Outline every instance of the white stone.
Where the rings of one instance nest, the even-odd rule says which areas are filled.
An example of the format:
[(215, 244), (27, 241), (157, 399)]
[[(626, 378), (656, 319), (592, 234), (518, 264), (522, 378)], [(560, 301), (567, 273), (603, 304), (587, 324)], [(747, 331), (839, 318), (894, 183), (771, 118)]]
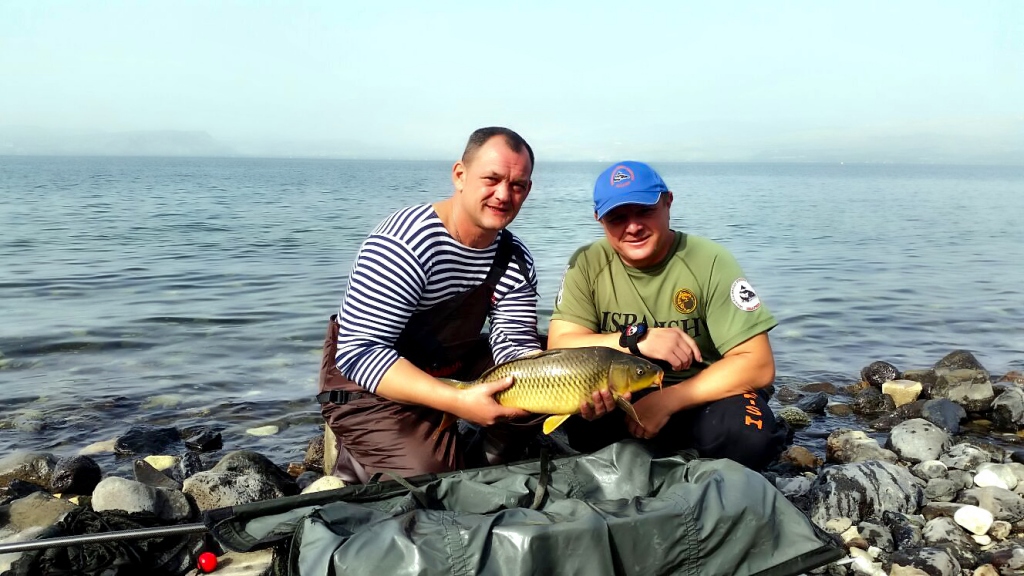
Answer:
[(1009, 489), (1004, 480), (991, 469), (983, 469), (983, 470), (974, 475), (974, 485), (980, 487), (996, 487), (1004, 489)]
[(862, 538), (856, 526), (851, 525), (849, 528), (841, 533), (840, 536), (844, 543), (849, 543), (852, 539)]
[(881, 389), (882, 393), (890, 395), (897, 407), (914, 402), (918, 398), (922, 391), (922, 383), (908, 380), (894, 380), (883, 382)]
[(88, 455), (109, 453), (113, 453), (116, 439), (109, 439), (111, 440), (102, 441), (91, 444), (79, 450), (78, 455)]
[(844, 532), (852, 526), (852, 519), (844, 517), (840, 517), (838, 518), (834, 518), (827, 521), (824, 527), (825, 531), (835, 534), (840, 534)]
[(335, 476), (328, 475), (320, 478), (312, 483), (304, 489), (301, 493), (304, 494), (342, 488), (346, 486), (345, 482), (342, 479)]
[(177, 458), (174, 456), (160, 455), (150, 455), (142, 459), (158, 471), (163, 471), (172, 468), (177, 462)]
[(277, 434), (280, 430), (278, 426), (274, 425), (268, 425), (266, 426), (259, 427), (248, 429), (247, 428), (246, 433), (255, 436), (271, 436)]
[(985, 535), (994, 522), (994, 518), (992, 513), (980, 507), (971, 505), (965, 505), (957, 510), (954, 514), (953, 518), (956, 523), (973, 534), (978, 535)]
[(972, 539), (980, 546), (986, 546), (992, 543), (991, 538), (987, 535), (971, 535)]
[(978, 466), (977, 471), (979, 473), (986, 471), (990, 471), (1000, 478), (1008, 490), (1014, 490), (1019, 482), (1018, 478), (1013, 469), (1009, 466), (1005, 464), (989, 463), (983, 463)]

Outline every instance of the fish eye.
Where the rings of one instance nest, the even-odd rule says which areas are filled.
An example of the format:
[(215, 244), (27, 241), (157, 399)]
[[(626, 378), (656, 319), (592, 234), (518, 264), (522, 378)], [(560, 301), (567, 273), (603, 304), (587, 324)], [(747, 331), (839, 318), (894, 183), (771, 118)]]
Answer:
[(637, 367), (636, 370), (636, 375), (639, 376), (643, 376), (646, 371), (645, 370), (643, 367)]

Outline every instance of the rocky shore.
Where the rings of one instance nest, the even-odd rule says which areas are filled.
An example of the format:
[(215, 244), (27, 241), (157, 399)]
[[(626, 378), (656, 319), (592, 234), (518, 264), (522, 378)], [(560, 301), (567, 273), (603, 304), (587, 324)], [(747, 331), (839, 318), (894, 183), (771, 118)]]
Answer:
[[(1024, 450), (1015, 450), (1011, 441), (1024, 426), (1024, 374), (991, 375), (969, 352), (955, 351), (928, 368), (902, 370), (881, 360), (863, 368), (859, 384), (840, 388), (824, 382), (777, 387), (775, 399), (782, 407), (777, 413), (801, 439), (800, 430), (817, 420), (856, 414), (864, 429), (833, 429), (824, 441), (824, 451), (795, 442), (762, 474), (814, 522), (846, 545), (847, 558), (813, 572), (820, 574), (971, 576), (1024, 574)], [(134, 427), (113, 441), (95, 444), (70, 457), (40, 452), (19, 452), (0, 458), (0, 545), (65, 534), (66, 527), (92, 522), (119, 530), (184, 525), (198, 522), (202, 511), (342, 486), (338, 479), (322, 475), (323, 438), (310, 439), (304, 462), (275, 463), (255, 452), (235, 449), (212, 461), (208, 455), (224, 451), (220, 434), (208, 428), (189, 429)], [(145, 541), (144, 565), (151, 573), (191, 574), (200, 551), (211, 551), (222, 558), (217, 574), (260, 574), (270, 569), (274, 554), (238, 555), (225, 552), (211, 539), (200, 532)], [(78, 557), (68, 549), (0, 554), (0, 573), (19, 574), (28, 565), (74, 568), (76, 562), (97, 565), (123, 551), (111, 544), (100, 556)], [(133, 479), (106, 474), (90, 455), (109, 451), (134, 459)]]

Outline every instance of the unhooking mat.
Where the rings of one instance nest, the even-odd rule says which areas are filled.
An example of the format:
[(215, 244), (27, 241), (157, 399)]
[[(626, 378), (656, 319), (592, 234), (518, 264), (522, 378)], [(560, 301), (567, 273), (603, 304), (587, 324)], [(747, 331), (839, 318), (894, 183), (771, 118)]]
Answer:
[(241, 552), (278, 545), (286, 549), (285, 574), (306, 576), (355, 575), (525, 575), (548, 574), (624, 575), (796, 575), (841, 558), (845, 554), (761, 475), (731, 461), (695, 459), (685, 453), (656, 457), (635, 441), (623, 441), (591, 454), (536, 460), (510, 465), (384, 481), (212, 511), (205, 521), (222, 546)]

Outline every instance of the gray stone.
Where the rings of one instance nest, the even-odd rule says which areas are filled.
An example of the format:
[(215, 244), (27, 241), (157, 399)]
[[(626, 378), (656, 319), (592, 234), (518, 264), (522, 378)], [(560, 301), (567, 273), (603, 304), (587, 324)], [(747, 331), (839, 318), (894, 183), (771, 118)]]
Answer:
[(245, 473), (211, 470), (194, 474), (184, 482), (183, 492), (194, 499), (198, 508), (202, 511), (229, 506), (234, 506), (286, 496), (276, 485), (265, 477), (255, 473)]
[(885, 527), (880, 524), (865, 521), (858, 524), (858, 530), (862, 537), (871, 545), (891, 554), (895, 549), (895, 545), (890, 531)]
[(178, 522), (190, 518), (192, 514), (191, 506), (183, 493), (175, 490), (166, 490), (146, 485), (136, 481), (117, 477), (107, 477), (96, 486), (92, 498), (92, 507), (96, 512), (113, 511), (121, 511), (129, 513), (150, 513), (163, 520)]
[(960, 422), (968, 417), (964, 408), (958, 404), (947, 399), (943, 399), (926, 400), (921, 408), (921, 412), (920, 416), (938, 426), (953, 435), (959, 434), (960, 430)]
[(951, 447), (951, 439), (948, 433), (924, 419), (912, 419), (898, 425), (892, 430), (885, 447), (895, 452), (902, 459), (913, 463), (935, 459)]
[(794, 406), (788, 406), (782, 408), (777, 412), (777, 416), (786, 422), (791, 426), (797, 428), (805, 427), (811, 424), (811, 418), (802, 410)]
[(891, 558), (894, 570), (897, 566), (918, 568), (931, 576), (961, 576), (961, 566), (954, 556), (944, 548), (938, 547), (927, 547), (896, 551)]
[(802, 398), (803, 394), (787, 386), (781, 386), (775, 393), (773, 396), (780, 404), (793, 404)]
[(991, 458), (988, 452), (968, 443), (961, 443), (953, 446), (938, 458), (949, 468), (963, 470), (974, 470), (981, 464), (985, 462), (990, 462)]
[(908, 513), (914, 513), (924, 501), (923, 483), (904, 468), (885, 462), (875, 460), (834, 466), (826, 469), (814, 482), (808, 494), (811, 520), (821, 527), (831, 518), (848, 517), (855, 523), (886, 511)]
[(992, 417), (993, 427), (998, 430), (1011, 431), (1018, 431), (1024, 424), (1024, 391), (1019, 388), (1013, 387), (1007, 389), (997, 396), (992, 405)]
[(970, 351), (960, 349), (952, 351), (941, 359), (933, 366), (933, 370), (938, 373), (961, 369), (968, 369), (986, 371), (985, 369)]
[(991, 512), (996, 520), (1004, 520), (1012, 523), (1024, 519), (1024, 499), (1019, 495), (1005, 489), (994, 487), (980, 487), (965, 490), (960, 494), (959, 502), (981, 507)]
[(826, 440), (826, 461), (841, 464), (877, 460), (895, 463), (899, 459), (894, 452), (882, 448), (875, 439), (871, 438), (861, 431), (843, 429), (839, 429), (832, 432)]
[(856, 394), (851, 405), (854, 413), (862, 416), (869, 417), (891, 412), (896, 409), (895, 404), (890, 396), (883, 395), (878, 388), (869, 387)]
[(802, 398), (797, 402), (796, 407), (809, 414), (824, 414), (825, 408), (828, 404), (829, 399), (827, 395), (821, 392)]
[(54, 468), (57, 460), (51, 453), (18, 451), (0, 459), (0, 487), (6, 487), (14, 480), (19, 480), (37, 485), (47, 489), (50, 487)]
[(927, 460), (918, 463), (911, 467), (911, 472), (919, 478), (926, 481), (931, 479), (940, 478), (947, 478), (948, 474), (948, 470), (945, 464), (937, 460)]
[(958, 484), (947, 478), (934, 478), (928, 480), (925, 489), (925, 495), (930, 502), (950, 502), (954, 500), (960, 488)]
[(12, 528), (16, 533), (34, 528), (43, 528), (52, 526), (77, 506), (70, 502), (56, 498), (44, 492), (37, 492), (26, 497), (12, 502), (9, 506), (7, 522), (7, 528)]
[(930, 396), (935, 399), (944, 398), (963, 406), (966, 411), (978, 413), (988, 411), (995, 397), (994, 390), (986, 372), (975, 370), (954, 370), (938, 376), (936, 383), (930, 390)]

